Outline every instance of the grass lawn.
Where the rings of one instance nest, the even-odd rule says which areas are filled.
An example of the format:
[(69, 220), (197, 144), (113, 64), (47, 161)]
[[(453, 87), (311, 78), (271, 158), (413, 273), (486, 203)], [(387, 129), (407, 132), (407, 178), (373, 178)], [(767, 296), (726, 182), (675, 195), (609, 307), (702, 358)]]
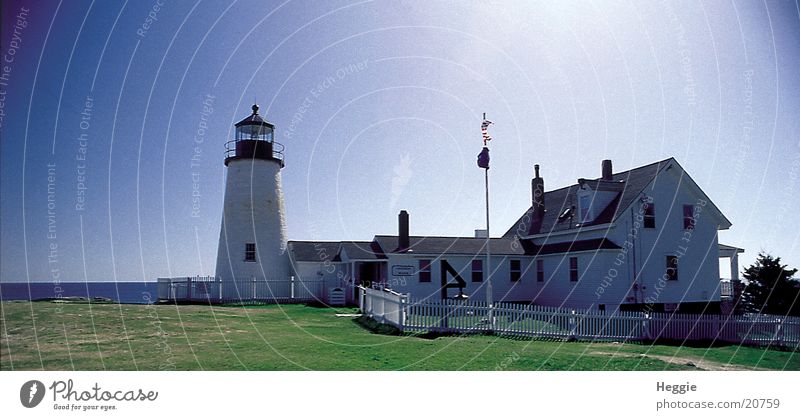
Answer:
[(732, 346), (706, 348), (632, 344), (518, 340), (491, 336), (440, 337), (435, 339), (375, 334), (365, 329), (350, 317), (336, 314), (356, 314), (354, 309), (317, 308), (300, 305), (272, 305), (244, 307), (98, 304), (39, 302), (2, 302), (0, 318), (0, 370), (103, 370), (300, 370), (594, 370), (634, 370), (753, 369), (800, 370), (800, 358), (796, 353), (766, 349)]

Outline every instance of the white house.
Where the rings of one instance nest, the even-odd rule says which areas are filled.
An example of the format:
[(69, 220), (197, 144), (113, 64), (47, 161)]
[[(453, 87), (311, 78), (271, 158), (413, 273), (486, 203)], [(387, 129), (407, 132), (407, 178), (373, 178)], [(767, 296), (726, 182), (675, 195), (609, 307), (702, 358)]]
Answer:
[(717, 231), (732, 225), (673, 157), (665, 160), (623, 172), (613, 173), (611, 160), (603, 161), (600, 178), (580, 179), (574, 185), (546, 192), (537, 164), (532, 182), (532, 204), (502, 237), (490, 239), (491, 261), (486, 264), (486, 237), (434, 237), (409, 235), (409, 213), (400, 212), (397, 236), (378, 235), (366, 242), (322, 242), (289, 241), (288, 247), (295, 274), (303, 279), (313, 275), (331, 282), (385, 287), (420, 298), (440, 299), (466, 295), (471, 299), (484, 300), (489, 266), (491, 273), (493, 299), (497, 301), (530, 302), (542, 305), (580, 308), (699, 312), (718, 312), (720, 305), (719, 257), (730, 257), (733, 263), (741, 249), (718, 244)]

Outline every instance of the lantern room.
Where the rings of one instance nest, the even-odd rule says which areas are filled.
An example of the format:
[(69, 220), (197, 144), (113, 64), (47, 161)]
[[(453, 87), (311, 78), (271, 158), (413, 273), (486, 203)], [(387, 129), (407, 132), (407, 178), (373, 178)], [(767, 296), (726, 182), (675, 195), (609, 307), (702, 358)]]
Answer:
[(283, 145), (274, 141), (274, 125), (264, 120), (259, 114), (259, 108), (257, 104), (253, 104), (251, 115), (235, 124), (235, 138), (226, 143), (225, 162), (226, 167), (231, 160), (248, 159), (274, 160), (284, 167)]

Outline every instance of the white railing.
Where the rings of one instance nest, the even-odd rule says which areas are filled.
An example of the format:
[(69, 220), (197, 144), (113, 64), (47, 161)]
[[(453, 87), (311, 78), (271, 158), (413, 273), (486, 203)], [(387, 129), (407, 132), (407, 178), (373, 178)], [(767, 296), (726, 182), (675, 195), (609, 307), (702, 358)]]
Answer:
[(732, 285), (731, 279), (720, 279), (720, 295), (722, 299), (728, 299), (733, 297), (734, 291)]
[(221, 280), (214, 277), (201, 277), (158, 278), (158, 294), (159, 300), (178, 302), (235, 303), (296, 303), (320, 301), (324, 301), (324, 280), (299, 280), (292, 276), (290, 279), (265, 279), (238, 277), (234, 280)]
[(413, 300), (409, 296), (386, 290), (376, 290), (361, 287), (359, 303), (362, 313), (384, 323), (390, 324), (404, 331), (456, 333), (478, 333), (491, 331), (502, 335), (598, 341), (647, 341), (654, 340), (693, 341), (712, 341), (742, 344), (767, 345), (795, 348), (800, 344), (800, 317), (785, 317), (770, 315), (716, 315), (628, 312), (605, 312), (499, 302), (490, 307), (483, 301), (449, 300), (445, 301)]
[(397, 293), (390, 290), (377, 290), (368, 288), (360, 287), (360, 294), (359, 305), (362, 313), (367, 313), (382, 323), (387, 323), (402, 329), (405, 322), (405, 314), (404, 309), (407, 302), (408, 296)]

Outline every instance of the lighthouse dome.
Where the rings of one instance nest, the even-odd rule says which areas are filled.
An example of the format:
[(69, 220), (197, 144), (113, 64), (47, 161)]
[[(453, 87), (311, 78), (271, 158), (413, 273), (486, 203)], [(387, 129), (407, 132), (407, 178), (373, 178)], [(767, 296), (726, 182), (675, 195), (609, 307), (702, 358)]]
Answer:
[(251, 108), (252, 110), (252, 114), (238, 122), (234, 126), (238, 128), (248, 126), (265, 126), (274, 129), (274, 125), (270, 123), (263, 119), (259, 113), (259, 107), (257, 104), (253, 104)]

